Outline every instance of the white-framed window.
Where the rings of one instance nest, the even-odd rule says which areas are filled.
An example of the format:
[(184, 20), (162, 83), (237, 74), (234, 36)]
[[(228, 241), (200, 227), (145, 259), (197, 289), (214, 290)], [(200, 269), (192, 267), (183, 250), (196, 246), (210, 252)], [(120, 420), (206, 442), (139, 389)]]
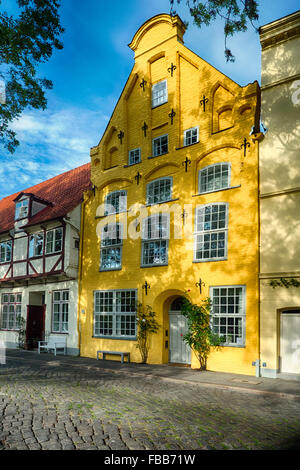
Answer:
[(29, 206), (29, 199), (27, 198), (20, 201), (16, 202), (15, 209), (15, 220), (19, 220), (20, 219), (25, 218), (28, 216)]
[(22, 294), (18, 293), (11, 294), (10, 292), (6, 294), (2, 294), (1, 299), (1, 329), (10, 330), (16, 330), (19, 328), (18, 323), (18, 316), (21, 315), (22, 299)]
[(101, 336), (117, 338), (130, 338), (134, 339), (136, 336), (136, 317), (137, 295), (137, 289), (126, 289), (124, 290), (118, 290), (96, 291), (94, 293), (94, 336)]
[(142, 149), (138, 148), (129, 151), (129, 155), (128, 164), (131, 165), (138, 163), (141, 161), (141, 150)]
[(59, 290), (57, 291), (53, 291), (53, 310), (52, 327), (52, 331), (62, 333), (68, 332), (69, 308), (69, 290)]
[(147, 185), (147, 195), (146, 199), (148, 204), (154, 204), (163, 202), (171, 200), (172, 194), (172, 177), (164, 177), (155, 180), (151, 182)]
[(187, 146), (198, 142), (199, 140), (199, 127), (197, 126), (192, 128), (191, 128), (184, 131), (184, 146)]
[(239, 285), (237, 286), (222, 286), (210, 287), (210, 297), (212, 302), (211, 311), (211, 321), (213, 332), (221, 337), (225, 339), (224, 344), (230, 346), (245, 346), (246, 305), (245, 286)]
[(152, 142), (152, 154), (154, 157), (168, 153), (168, 135), (166, 134), (153, 139)]
[(162, 104), (166, 103), (168, 100), (167, 80), (164, 80), (157, 83), (152, 86), (152, 108), (153, 108)]
[(29, 244), (29, 257), (42, 256), (43, 252), (44, 237), (44, 233), (40, 232), (30, 235)]
[(5, 241), (0, 243), (0, 263), (3, 263), (11, 261), (12, 251), (12, 242), (10, 239), (9, 241)]
[(194, 261), (205, 261), (226, 259), (227, 255), (228, 214), (228, 203), (216, 203), (212, 204), (204, 205), (196, 207), (196, 220)]
[(119, 190), (109, 193), (105, 198), (105, 204), (104, 215), (106, 215), (118, 213), (123, 212), (127, 210), (127, 192), (124, 190)]
[(102, 230), (101, 242), (100, 257), (100, 271), (120, 269), (122, 262), (122, 228), (121, 224), (112, 223), (104, 226)]
[(169, 229), (169, 214), (158, 213), (148, 217), (143, 220), (142, 237), (142, 266), (151, 266), (166, 265), (168, 262), (168, 251)]
[(46, 254), (50, 254), (55, 253), (62, 251), (63, 232), (63, 228), (62, 227), (58, 227), (58, 228), (50, 230), (46, 232)]
[(215, 191), (228, 188), (230, 185), (231, 167), (230, 163), (218, 163), (211, 165), (199, 170), (198, 178), (198, 189), (199, 193), (203, 193)]

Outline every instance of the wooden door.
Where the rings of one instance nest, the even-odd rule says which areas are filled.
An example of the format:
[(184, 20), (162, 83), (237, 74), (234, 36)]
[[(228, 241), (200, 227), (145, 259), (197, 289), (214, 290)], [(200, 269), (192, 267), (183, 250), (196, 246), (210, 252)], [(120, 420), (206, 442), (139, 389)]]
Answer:
[(45, 305), (40, 306), (28, 305), (27, 308), (27, 312), (26, 335), (26, 342), (28, 349), (33, 349), (38, 347), (38, 341), (42, 341), (44, 339), (45, 317)]

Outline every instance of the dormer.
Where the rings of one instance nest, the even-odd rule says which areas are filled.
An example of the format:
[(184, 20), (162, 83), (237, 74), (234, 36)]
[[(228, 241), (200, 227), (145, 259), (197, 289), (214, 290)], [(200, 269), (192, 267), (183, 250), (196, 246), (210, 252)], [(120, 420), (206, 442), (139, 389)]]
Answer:
[(49, 206), (53, 205), (52, 203), (44, 200), (30, 193), (25, 193), (21, 192), (14, 201), (15, 205), (15, 231), (21, 231), (24, 226), (29, 222), (29, 220), (42, 210)]

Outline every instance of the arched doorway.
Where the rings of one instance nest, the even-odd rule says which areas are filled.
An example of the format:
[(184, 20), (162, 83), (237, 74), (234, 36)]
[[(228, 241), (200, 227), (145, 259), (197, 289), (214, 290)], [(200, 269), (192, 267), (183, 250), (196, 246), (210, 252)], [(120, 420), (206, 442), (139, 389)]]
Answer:
[(288, 309), (282, 309), (281, 314), (280, 331), (281, 329), (280, 342), (281, 372), (285, 373), (289, 373), (300, 374), (300, 308), (290, 308)]
[(190, 364), (191, 360), (191, 350), (189, 346), (183, 341), (183, 337), (187, 330), (187, 322), (186, 318), (182, 315), (181, 311), (181, 307), (184, 300), (184, 297), (178, 297), (173, 300), (170, 306), (169, 315), (169, 329), (170, 333), (169, 352), (169, 362), (172, 363)]

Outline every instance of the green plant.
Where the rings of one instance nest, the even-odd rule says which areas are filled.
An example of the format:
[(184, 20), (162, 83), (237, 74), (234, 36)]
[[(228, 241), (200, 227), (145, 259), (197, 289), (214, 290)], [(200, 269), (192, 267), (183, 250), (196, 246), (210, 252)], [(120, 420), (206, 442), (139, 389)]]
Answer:
[(181, 313), (187, 318), (188, 328), (186, 333), (184, 334), (183, 339), (191, 348), (194, 352), (200, 364), (200, 370), (206, 370), (208, 356), (212, 348), (219, 348), (225, 340), (214, 333), (211, 327), (210, 322), (211, 302), (209, 298), (203, 300), (202, 305), (193, 304), (187, 299), (185, 299), (182, 306)]
[(137, 306), (137, 315), (136, 319), (137, 327), (137, 343), (136, 347), (139, 349), (143, 363), (147, 362), (150, 344), (150, 336), (157, 333), (160, 327), (155, 317), (156, 314), (152, 310), (151, 306), (147, 305), (145, 308), (140, 302)]
[(16, 321), (17, 319), (18, 337), (18, 347), (24, 349), (26, 336), (26, 320), (20, 315), (18, 315)]

